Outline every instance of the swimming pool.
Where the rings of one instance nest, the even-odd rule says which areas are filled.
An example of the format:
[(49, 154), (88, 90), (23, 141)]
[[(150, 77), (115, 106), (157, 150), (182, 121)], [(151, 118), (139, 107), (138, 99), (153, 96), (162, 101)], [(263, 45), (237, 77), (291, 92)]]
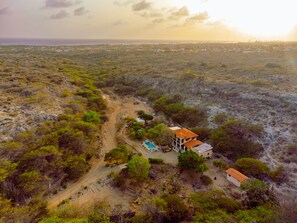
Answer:
[(145, 141), (144, 142), (145, 146), (149, 149), (153, 150), (157, 150), (157, 148), (153, 143), (148, 140), (147, 140)]

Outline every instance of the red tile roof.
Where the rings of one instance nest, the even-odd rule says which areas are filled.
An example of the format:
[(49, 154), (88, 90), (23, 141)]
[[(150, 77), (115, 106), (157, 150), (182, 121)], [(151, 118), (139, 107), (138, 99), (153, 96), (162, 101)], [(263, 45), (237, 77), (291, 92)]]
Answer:
[(230, 168), (226, 170), (226, 173), (230, 175), (234, 178), (238, 180), (240, 182), (242, 182), (248, 179), (249, 179), (249, 178), (240, 172), (233, 168)]
[(186, 148), (190, 149), (191, 148), (196, 147), (194, 146), (198, 146), (204, 143), (200, 142), (202, 141), (197, 140), (193, 140), (191, 141), (190, 141), (184, 144)]
[(198, 135), (191, 131), (185, 128), (184, 128), (182, 129), (181, 129), (174, 131), (174, 134), (178, 137), (183, 139), (187, 139), (197, 137)]

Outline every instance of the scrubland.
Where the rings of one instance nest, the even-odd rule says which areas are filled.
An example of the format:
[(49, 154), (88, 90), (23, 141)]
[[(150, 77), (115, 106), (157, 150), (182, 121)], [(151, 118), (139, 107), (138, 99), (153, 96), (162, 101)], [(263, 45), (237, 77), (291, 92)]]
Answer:
[[(246, 199), (233, 198), (218, 191), (207, 190), (212, 179), (201, 178), (200, 173), (192, 173), (204, 184), (202, 192), (196, 193), (191, 186), (180, 181), (193, 180), (185, 175), (189, 172), (181, 167), (171, 167), (161, 163), (146, 164), (156, 176), (170, 167), (172, 176), (167, 180), (175, 190), (175, 182), (191, 189), (183, 191), (194, 193), (183, 200), (177, 195), (163, 194), (169, 184), (162, 182), (163, 190), (154, 191), (158, 196), (148, 200), (134, 217), (128, 216), (121, 208), (115, 209), (111, 213), (105, 203), (99, 202), (89, 206), (88, 209), (68, 206), (49, 214), (43, 197), (57, 193), (61, 187), (66, 187), (67, 183), (77, 180), (89, 170), (91, 157), (100, 155), (102, 126), (108, 119), (106, 102), (102, 96), (102, 91), (113, 91), (122, 97), (132, 96), (147, 103), (154, 108), (158, 119), (168, 125), (174, 124), (191, 128), (215, 146), (215, 152), (221, 153), (231, 160), (231, 164), (256, 177), (271, 183), (285, 199), (285, 194), (296, 193), (297, 151), (297, 43), (274, 43), (242, 43), (123, 45), (35, 47), (23, 46), (0, 46), (0, 149), (1, 157), (0, 174), (1, 198), (0, 221), (38, 222), (47, 217), (43, 222), (67, 222), (67, 219), (76, 222), (144, 222), (174, 222), (170, 216), (177, 213), (178, 222), (217, 222), (221, 219), (227, 222), (281, 222), (279, 218), (289, 217), (283, 222), (290, 222), (297, 210), (291, 210), (293, 204), (288, 204), (288, 208), (277, 212), (278, 204), (270, 188), (258, 182), (246, 189)], [(126, 169), (118, 175), (111, 176), (113, 184), (137, 191), (148, 185), (154, 185), (154, 180), (152, 176), (139, 185)], [(220, 134), (225, 131), (232, 133), (237, 140), (231, 140), (226, 154), (225, 147), (220, 145), (221, 140), (225, 140), (228, 134)], [(135, 138), (149, 136), (150, 130), (139, 136), (129, 128), (129, 135)], [(250, 164), (257, 164), (253, 172), (245, 166)], [(266, 196), (253, 201), (258, 196), (254, 191)], [(123, 220), (112, 218), (108, 216), (118, 216)], [(180, 209), (176, 210), (173, 204), (178, 204)], [(259, 162), (251, 158), (257, 158), (265, 163)], [(209, 207), (202, 201), (209, 201)]]

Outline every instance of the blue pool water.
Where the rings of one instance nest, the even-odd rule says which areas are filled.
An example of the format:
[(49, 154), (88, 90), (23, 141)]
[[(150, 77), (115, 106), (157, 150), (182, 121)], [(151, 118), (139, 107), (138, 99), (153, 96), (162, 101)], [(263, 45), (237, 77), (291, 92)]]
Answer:
[(156, 146), (152, 143), (150, 141), (146, 141), (144, 142), (148, 148), (153, 149), (155, 150), (156, 148)]

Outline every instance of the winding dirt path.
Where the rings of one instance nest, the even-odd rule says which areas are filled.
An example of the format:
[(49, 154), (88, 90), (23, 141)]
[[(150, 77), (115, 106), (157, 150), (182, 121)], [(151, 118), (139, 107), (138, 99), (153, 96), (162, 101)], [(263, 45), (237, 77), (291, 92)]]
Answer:
[[(123, 195), (115, 189), (108, 187), (103, 187), (95, 189), (97, 186), (97, 181), (106, 179), (109, 173), (119, 171), (119, 167), (105, 167), (105, 162), (104, 164), (103, 158), (98, 159), (94, 157), (91, 161), (92, 166), (89, 172), (82, 177), (77, 181), (68, 185), (66, 189), (53, 196), (49, 197), (48, 202), (48, 207), (51, 208), (57, 207), (58, 204), (64, 200), (68, 199), (75, 196), (76, 197), (74, 201), (80, 204), (83, 204), (93, 199), (97, 198), (101, 198), (105, 199), (107, 197), (114, 200), (110, 202), (114, 204), (121, 200)], [(116, 124), (124, 117), (136, 117), (136, 111), (140, 110), (144, 110), (146, 112), (152, 112), (149, 106), (143, 103), (135, 103), (135, 98), (130, 98), (120, 99), (114, 96), (105, 95), (109, 107), (108, 114), (109, 120), (103, 125), (102, 129), (103, 139), (101, 151), (101, 156), (103, 157), (105, 153), (109, 151), (117, 145), (116, 141), (117, 129)], [(81, 192), (85, 186), (88, 186), (89, 190)], [(76, 196), (79, 193), (80, 193), (80, 196)]]

